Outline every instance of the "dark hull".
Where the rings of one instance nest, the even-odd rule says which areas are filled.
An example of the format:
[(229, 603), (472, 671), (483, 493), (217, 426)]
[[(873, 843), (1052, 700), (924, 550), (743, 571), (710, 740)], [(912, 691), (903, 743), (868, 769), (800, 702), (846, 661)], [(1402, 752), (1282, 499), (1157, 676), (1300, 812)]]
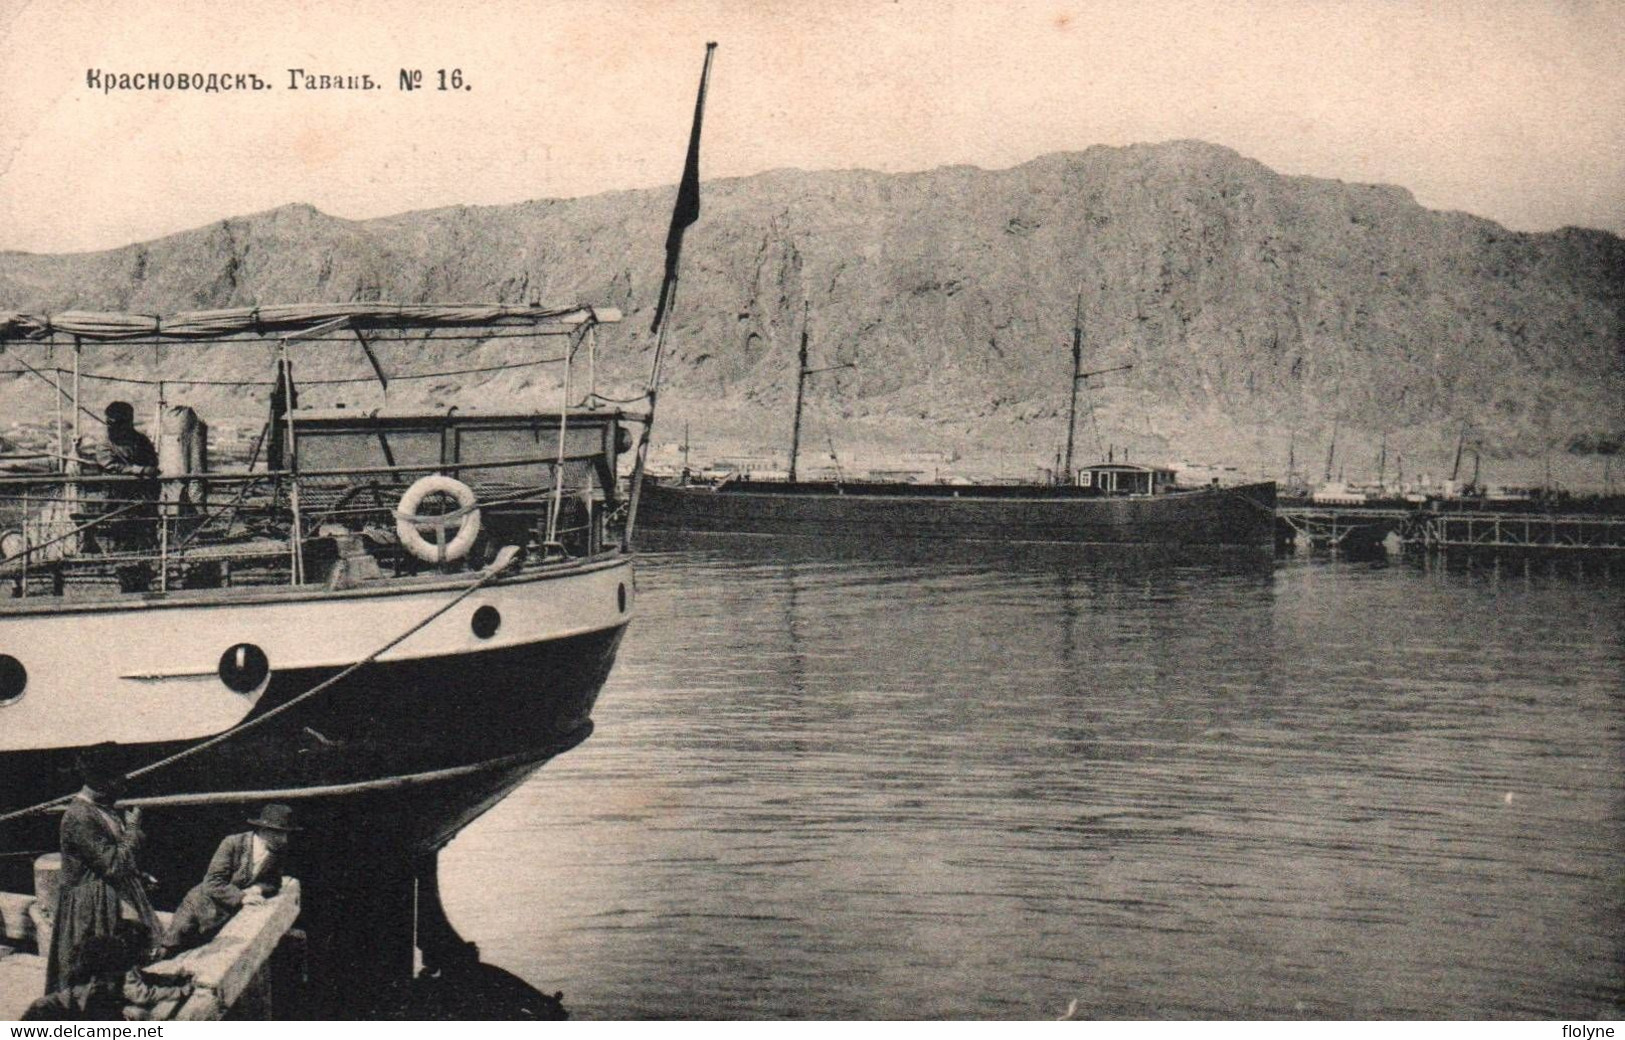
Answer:
[(858, 535), (883, 539), (949, 539), (1097, 544), (1271, 546), (1274, 540), (1275, 484), (1266, 483), (1146, 496), (1107, 497), (1072, 488), (879, 484), (833, 485), (736, 482), (718, 487), (648, 484), (644, 489), (637, 522), (653, 530), (826, 537)]
[[(317, 878), (357, 863), (403, 863), (438, 848), (552, 757), (578, 744), (591, 733), (591, 710), (613, 662), (625, 623), (606, 630), (472, 654), (374, 664), (242, 737), (132, 783), (124, 800), (143, 805), (149, 838), (142, 865), (162, 881), (154, 902), (169, 907), (199, 878), (219, 837), (240, 829), (246, 812), (267, 799), (290, 802), (304, 827), (291, 871)], [(75, 747), (6, 752), (0, 759), (0, 789), (7, 809), (41, 802), (74, 790)], [(0, 824), (2, 888), (27, 890), (31, 853), (56, 849), (57, 815), (47, 814)], [(254, 711), (261, 715), (334, 674), (335, 668), (279, 671)], [(179, 741), (124, 746), (122, 765), (134, 769), (195, 743)]]

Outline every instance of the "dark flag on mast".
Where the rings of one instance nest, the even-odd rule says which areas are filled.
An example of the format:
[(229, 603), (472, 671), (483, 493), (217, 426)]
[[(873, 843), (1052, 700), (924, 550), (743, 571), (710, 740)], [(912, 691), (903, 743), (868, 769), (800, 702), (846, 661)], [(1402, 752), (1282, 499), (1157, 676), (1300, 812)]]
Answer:
[(651, 331), (658, 331), (669, 306), (673, 289), (677, 280), (679, 260), (685, 229), (697, 221), (700, 210), (699, 156), (702, 122), (708, 78), (716, 43), (708, 41), (685, 164), (666, 242), (665, 273)]

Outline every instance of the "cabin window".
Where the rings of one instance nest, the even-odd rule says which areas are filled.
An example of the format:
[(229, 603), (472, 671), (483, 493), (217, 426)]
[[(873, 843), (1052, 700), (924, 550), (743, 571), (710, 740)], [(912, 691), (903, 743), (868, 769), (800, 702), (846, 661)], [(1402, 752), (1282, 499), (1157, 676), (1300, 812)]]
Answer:
[(249, 694), (260, 688), (264, 684), (270, 673), (269, 661), (264, 651), (256, 644), (240, 643), (228, 648), (222, 655), (219, 661), (217, 671), (224, 684), (233, 691), (242, 694)]
[(481, 639), (488, 639), (495, 635), (501, 625), (502, 619), (500, 613), (496, 607), (489, 605), (483, 605), (474, 612), (471, 621), (471, 629), (476, 636)]
[(1088, 470), (1080, 472), (1078, 483), (1080, 487), (1088, 487), (1092, 486), (1093, 474)]
[(7, 706), (21, 699), (26, 688), (28, 680), (27, 670), (18, 659), (9, 655), (0, 654), (0, 707)]

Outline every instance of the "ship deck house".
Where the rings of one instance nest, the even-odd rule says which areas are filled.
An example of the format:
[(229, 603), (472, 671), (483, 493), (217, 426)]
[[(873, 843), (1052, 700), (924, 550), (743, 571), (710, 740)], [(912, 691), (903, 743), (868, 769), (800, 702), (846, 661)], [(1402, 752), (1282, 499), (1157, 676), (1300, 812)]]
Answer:
[(1165, 492), (1171, 489), (1175, 483), (1175, 470), (1127, 463), (1100, 463), (1085, 468), (1079, 472), (1078, 484), (1082, 487), (1091, 487), (1104, 494), (1127, 495), (1133, 494), (1146, 495)]

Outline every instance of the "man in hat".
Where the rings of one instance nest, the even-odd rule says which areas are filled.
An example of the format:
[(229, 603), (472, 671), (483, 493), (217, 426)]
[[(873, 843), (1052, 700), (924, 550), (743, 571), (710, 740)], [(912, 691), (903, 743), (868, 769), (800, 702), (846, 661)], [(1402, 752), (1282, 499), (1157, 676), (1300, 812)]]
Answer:
[(164, 958), (209, 942), (242, 906), (260, 904), (280, 890), (284, 856), (291, 834), (299, 830), (292, 822), (292, 810), (284, 804), (267, 804), (255, 818), (246, 821), (253, 829), (224, 838), (212, 859), (204, 880), (185, 895), (173, 918), (161, 946)]
[(136, 476), (150, 479), (158, 476), (158, 456), (151, 440), (134, 427), (134, 407), (126, 401), (112, 401), (104, 410), (106, 433), (104, 440), (95, 446), (95, 463), (103, 473)]
[(121, 904), (128, 903), (156, 926), (143, 884), (144, 876), (136, 864), (136, 853), (142, 841), (139, 808), (123, 814), (113, 805), (124, 784), (123, 771), (114, 765), (115, 745), (108, 743), (91, 748), (79, 756), (78, 766), (84, 786), (69, 803), (60, 825), (60, 881), (47, 967), (45, 993), (51, 993), (68, 985), (68, 980), (80, 974), (75, 955), (89, 936), (114, 936), (121, 917)]

